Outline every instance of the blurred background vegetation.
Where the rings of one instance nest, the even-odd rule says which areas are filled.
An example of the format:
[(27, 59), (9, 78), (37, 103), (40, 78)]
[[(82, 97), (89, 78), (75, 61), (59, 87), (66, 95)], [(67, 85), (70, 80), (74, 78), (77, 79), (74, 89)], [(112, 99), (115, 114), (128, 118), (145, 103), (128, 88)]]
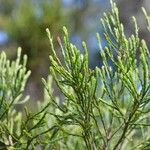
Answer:
[[(100, 65), (99, 51), (96, 39), (95, 33), (98, 32), (103, 33), (98, 19), (102, 16), (102, 12), (106, 11), (109, 7), (109, 0), (0, 0), (0, 50), (5, 50), (7, 54), (12, 60), (16, 55), (16, 50), (18, 46), (21, 46), (24, 53), (28, 55), (28, 68), (33, 71), (29, 81), (26, 89), (27, 93), (31, 95), (31, 100), (38, 100), (42, 99), (42, 90), (41, 77), (46, 77), (48, 73), (49, 62), (48, 55), (51, 53), (49, 44), (48, 39), (46, 35), (45, 28), (49, 28), (56, 42), (57, 36), (61, 37), (62, 26), (66, 26), (70, 33), (70, 38), (73, 43), (82, 51), (81, 44), (82, 40), (86, 41), (88, 46), (90, 55), (89, 60), (90, 64), (88, 65), (92, 68)], [(120, 17), (122, 21), (125, 25), (127, 30), (127, 34), (131, 34), (133, 29), (131, 27), (131, 20), (127, 19), (132, 16), (137, 16), (138, 23), (141, 27), (140, 36), (150, 42), (150, 38), (146, 32), (146, 22), (144, 19), (142, 12), (140, 8), (144, 6), (148, 12), (150, 11), (149, 0), (116, 0), (121, 11)], [(102, 45), (105, 46), (105, 42), (102, 38)], [(59, 54), (59, 49), (56, 43), (56, 47)]]

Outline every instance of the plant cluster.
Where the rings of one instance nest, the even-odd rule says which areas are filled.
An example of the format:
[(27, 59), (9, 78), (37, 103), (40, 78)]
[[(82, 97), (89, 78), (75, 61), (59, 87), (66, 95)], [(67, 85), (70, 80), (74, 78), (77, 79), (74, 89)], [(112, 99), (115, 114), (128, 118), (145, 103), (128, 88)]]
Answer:
[[(118, 9), (115, 3), (111, 2), (112, 11), (104, 13), (104, 17), (101, 21), (104, 33), (103, 35), (108, 44), (104, 49), (101, 45), (101, 38), (97, 32), (97, 36), (102, 61), (103, 65), (92, 70), (88, 67), (88, 50), (85, 42), (81, 43), (84, 51), (83, 55), (69, 40), (69, 36), (66, 27), (63, 28), (64, 34), (63, 40), (57, 39), (60, 46), (63, 58), (61, 61), (57, 55), (53, 43), (53, 39), (48, 29), (46, 29), (49, 39), (52, 52), (50, 59), (51, 64), (50, 69), (50, 75), (47, 81), (42, 79), (44, 86), (44, 101), (38, 103), (38, 111), (34, 113), (30, 112), (25, 106), (25, 114), (19, 113), (15, 110), (15, 106), (23, 103), (28, 99), (22, 96), (27, 79), (30, 73), (26, 71), (26, 56), (24, 56), (23, 62), (20, 64), (20, 50), (19, 48), (17, 60), (11, 63), (6, 58), (6, 56), (3, 52), (0, 57), (0, 106), (0, 146), (4, 149), (64, 149), (73, 150), (77, 149), (98, 150), (122, 150), (129, 149), (146, 150), (150, 149), (150, 108), (150, 54), (145, 40), (139, 38), (139, 29), (135, 17), (132, 18), (135, 30), (131, 36), (127, 37), (125, 34), (123, 24), (120, 22)], [(62, 96), (58, 97), (54, 96), (52, 85), (52, 80), (54, 80)], [(148, 29), (150, 32), (150, 18), (147, 14), (144, 8), (142, 8), (148, 24)]]

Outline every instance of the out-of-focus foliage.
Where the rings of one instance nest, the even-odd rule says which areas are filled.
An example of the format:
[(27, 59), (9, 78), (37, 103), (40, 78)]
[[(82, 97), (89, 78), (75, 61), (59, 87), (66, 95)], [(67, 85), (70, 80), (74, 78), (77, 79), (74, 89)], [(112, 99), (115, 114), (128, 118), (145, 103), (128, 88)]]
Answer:
[[(52, 32), (57, 36), (58, 32), (60, 32), (60, 27), (62, 23), (62, 14), (59, 0), (51, 1), (35, 1), (29, 0), (23, 1), (25, 0), (20, 0), (19, 2), (14, 0), (15, 1), (2, 2), (7, 6), (9, 7), (5, 7), (4, 12), (4, 17), (9, 20), (7, 20), (7, 24), (3, 27), (13, 41), (17, 42), (17, 44), (21, 46), (23, 50), (23, 53), (26, 53), (30, 59), (28, 60), (30, 61), (34, 60), (31, 65), (37, 64), (44, 60), (45, 60), (45, 56), (47, 56), (49, 47), (48, 48), (47, 40), (46, 40), (44, 32), (46, 27), (52, 28)], [(9, 9), (11, 10), (7, 10), (7, 8)]]
[[(8, 45), (5, 46), (9, 46), (11, 50), (7, 51), (10, 55), (14, 57), (16, 47), (21, 46), (23, 54), (27, 54), (27, 55), (29, 59), (28, 66), (32, 71), (33, 72), (31, 76), (32, 84), (28, 85), (31, 90), (32, 88), (31, 96), (32, 94), (33, 99), (37, 99), (36, 95), (40, 97), (41, 93), (39, 90), (41, 87), (41, 82), (40, 78), (46, 75), (48, 71), (47, 69), (48, 67), (48, 58), (47, 56), (51, 53), (49, 50), (49, 44), (47, 39), (45, 35), (45, 30), (47, 27), (53, 30), (52, 31), (56, 38), (58, 35), (59, 37), (58, 32), (60, 35), (61, 31), (62, 24), (66, 24), (65, 20), (67, 20), (63, 15), (63, 13), (61, 9), (61, 1), (59, 0), (41, 0), (43, 1), (35, 0), (1, 0), (0, 3), (0, 29), (4, 30), (8, 34), (9, 40)], [(15, 46), (14, 48), (12, 47)]]

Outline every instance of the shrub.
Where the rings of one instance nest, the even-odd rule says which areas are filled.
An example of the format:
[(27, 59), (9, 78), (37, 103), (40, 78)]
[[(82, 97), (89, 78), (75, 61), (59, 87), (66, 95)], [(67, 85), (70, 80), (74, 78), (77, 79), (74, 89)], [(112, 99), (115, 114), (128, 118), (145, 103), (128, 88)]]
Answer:
[[(16, 112), (13, 104), (22, 103), (21, 98), (24, 86), (29, 73), (25, 72), (26, 56), (24, 60), (23, 65), (19, 64), (20, 56), (20, 51), (16, 62), (9, 63), (2, 52), (0, 60), (1, 69), (0, 73), (1, 77), (1, 111), (0, 133), (1, 145), (8, 148), (19, 149), (36, 149), (37, 147), (41, 149), (67, 149), (72, 150), (77, 149), (98, 150), (96, 149), (107, 150), (120, 150), (131, 149), (148, 150), (150, 147), (150, 138), (149, 134), (150, 130), (150, 117), (149, 113), (150, 99), (150, 70), (149, 66), (150, 56), (148, 47), (144, 39), (140, 39), (138, 34), (139, 28), (134, 17), (133, 20), (135, 31), (131, 36), (126, 37), (123, 25), (120, 21), (117, 7), (115, 3), (111, 2), (112, 9), (109, 13), (104, 13), (104, 18), (100, 20), (104, 30), (104, 36), (108, 46), (104, 48), (101, 45), (100, 35), (97, 33), (98, 42), (103, 65), (92, 70), (88, 66), (88, 52), (85, 42), (82, 43), (84, 51), (83, 55), (69, 40), (69, 36), (66, 27), (63, 28), (64, 33), (63, 44), (58, 37), (58, 42), (61, 48), (63, 57), (63, 61), (60, 60), (55, 51), (53, 44), (53, 39), (48, 29), (47, 31), (51, 47), (53, 53), (50, 57), (51, 64), (50, 69), (50, 75), (47, 81), (42, 79), (45, 88), (44, 92), (45, 97), (43, 102), (39, 102), (37, 113), (31, 113), (25, 107), (25, 117), (20, 113)], [(62, 96), (58, 98), (53, 95), (52, 80), (56, 82)], [(148, 29), (150, 32), (150, 19), (143, 8), (148, 24)], [(8, 81), (12, 81), (11, 85)], [(5, 96), (2, 95), (6, 92)]]

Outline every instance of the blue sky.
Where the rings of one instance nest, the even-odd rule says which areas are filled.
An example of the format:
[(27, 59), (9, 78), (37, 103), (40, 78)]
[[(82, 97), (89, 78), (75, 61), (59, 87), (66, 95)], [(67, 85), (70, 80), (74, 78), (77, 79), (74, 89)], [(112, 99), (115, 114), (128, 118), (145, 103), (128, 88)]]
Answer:
[(4, 31), (0, 31), (0, 45), (4, 44), (8, 41), (8, 37), (6, 33)]

